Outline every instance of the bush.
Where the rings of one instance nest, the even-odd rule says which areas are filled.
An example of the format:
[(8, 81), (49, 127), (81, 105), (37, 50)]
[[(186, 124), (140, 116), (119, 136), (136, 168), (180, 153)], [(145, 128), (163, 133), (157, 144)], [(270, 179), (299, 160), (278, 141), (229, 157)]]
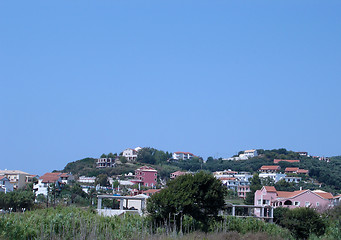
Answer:
[(284, 214), (284, 218), (281, 222), (281, 225), (291, 230), (295, 237), (299, 239), (306, 239), (312, 234), (319, 236), (324, 235), (327, 225), (325, 221), (322, 218), (314, 209), (310, 208), (296, 208), (291, 210)]

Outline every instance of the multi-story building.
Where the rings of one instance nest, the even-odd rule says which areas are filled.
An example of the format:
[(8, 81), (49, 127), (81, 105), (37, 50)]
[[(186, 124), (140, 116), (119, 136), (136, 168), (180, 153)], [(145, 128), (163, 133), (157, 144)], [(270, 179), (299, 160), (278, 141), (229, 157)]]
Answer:
[(19, 170), (0, 170), (0, 176), (4, 176), (7, 177), (7, 178), (14, 187), (14, 189), (19, 189), (25, 186), (26, 184), (26, 177), (29, 176), (30, 176), (30, 174)]
[(285, 169), (285, 173), (290, 173), (299, 174), (303, 174), (308, 175), (309, 171), (310, 170), (300, 169), (297, 167), (288, 167)]
[(284, 179), (286, 176), (286, 174), (283, 174), (271, 172), (264, 172), (259, 174), (259, 178), (269, 178), (275, 182), (273, 183), (276, 183), (282, 179)]
[(96, 180), (96, 177), (92, 177), (80, 176), (77, 181), (81, 183), (87, 183), (94, 184)]
[(141, 147), (138, 147), (134, 149), (129, 148), (125, 149), (122, 153), (122, 157), (123, 156), (129, 161), (135, 161), (137, 157), (138, 151), (142, 149)]
[(74, 180), (73, 174), (69, 173), (54, 172), (52, 173), (46, 173), (38, 179), (38, 183), (33, 186), (36, 196), (40, 194), (47, 196), (49, 188), (53, 188), (51, 187), (53, 186), (59, 189), (64, 185), (69, 183)]
[[(144, 166), (135, 170), (135, 176), (137, 181), (135, 181), (137, 183), (141, 183), (144, 186), (148, 187), (152, 187), (156, 186), (157, 182), (157, 170), (154, 169), (154, 168), (146, 166)], [(133, 183), (134, 181), (135, 180), (131, 180)]]
[(177, 160), (188, 160), (194, 158), (192, 157), (196, 157), (195, 155), (189, 152), (185, 152), (177, 151), (179, 152), (174, 152), (172, 155), (172, 159)]
[[(292, 192), (282, 191), (278, 191), (272, 186), (263, 186), (261, 190), (256, 190), (254, 200), (254, 205), (259, 206), (265, 206), (267, 205), (275, 207), (273, 208), (282, 207), (286, 207), (290, 209), (300, 207), (313, 207), (319, 209), (324, 209), (333, 206), (333, 194), (329, 193), (319, 190), (313, 190), (315, 191), (307, 190), (301, 190)], [(259, 209), (255, 209), (255, 215), (258, 216), (263, 215)]]
[(114, 167), (115, 165), (115, 160), (117, 159), (111, 158), (98, 158), (96, 161), (96, 168), (107, 168)]
[(245, 199), (246, 198), (246, 194), (249, 192), (251, 192), (249, 182), (240, 182), (240, 185), (238, 185), (237, 190), (238, 197)]

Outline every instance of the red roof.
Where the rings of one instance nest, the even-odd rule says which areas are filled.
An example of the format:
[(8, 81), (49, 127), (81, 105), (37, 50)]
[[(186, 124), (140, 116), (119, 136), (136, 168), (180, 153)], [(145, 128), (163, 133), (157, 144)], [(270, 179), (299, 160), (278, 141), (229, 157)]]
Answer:
[(195, 155), (189, 152), (185, 152), (179, 151), (174, 153), (179, 154), (188, 154), (193, 156)]
[(232, 177), (223, 177), (218, 179), (222, 180), (236, 180), (236, 178)]
[(290, 198), (302, 193), (306, 191), (309, 191), (307, 190), (299, 190), (297, 191), (292, 192), (284, 191), (277, 191), (277, 196), (280, 198)]
[(0, 180), (3, 180), (1, 179), (6, 178), (6, 176), (0, 176)]
[(325, 199), (333, 199), (333, 195), (331, 193), (318, 190), (313, 191), (314, 193)]
[(273, 165), (267, 166), (269, 165), (264, 165), (259, 169), (262, 170), (279, 170), (280, 168), (281, 167), (277, 165)]
[(153, 194), (161, 191), (161, 189), (150, 189), (143, 191), (143, 193), (148, 195), (149, 194)]
[(186, 172), (179, 171), (175, 171), (177, 172), (172, 173), (172, 175), (179, 176), (186, 174)]
[(278, 163), (282, 161), (291, 163), (295, 163), (298, 162), (299, 164), (300, 160), (293, 160), (279, 159), (274, 159), (274, 163)]
[(276, 192), (276, 190), (274, 186), (264, 186), (265, 190), (268, 192)]
[(285, 170), (285, 172), (296, 172), (300, 169), (297, 167), (287, 167)]
[(54, 183), (59, 180), (61, 173), (59, 172), (56, 172), (52, 173), (46, 173), (38, 179), (42, 179), (42, 182), (45, 183)]
[(298, 173), (306, 174), (310, 171), (308, 170), (302, 169), (298, 169), (297, 172)]

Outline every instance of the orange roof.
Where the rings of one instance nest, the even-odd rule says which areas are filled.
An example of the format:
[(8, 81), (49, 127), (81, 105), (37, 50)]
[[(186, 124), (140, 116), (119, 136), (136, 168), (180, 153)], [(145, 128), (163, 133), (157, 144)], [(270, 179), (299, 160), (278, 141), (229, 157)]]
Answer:
[(314, 193), (325, 199), (332, 199), (333, 197), (334, 196), (330, 193), (319, 190), (316, 190), (312, 192), (314, 192)]
[(279, 159), (274, 159), (274, 163), (278, 163), (282, 161), (291, 163), (300, 162), (300, 160), (293, 160)]
[(292, 192), (284, 191), (277, 191), (277, 196), (280, 198), (290, 198), (295, 196), (306, 191), (309, 191), (307, 190), (299, 190), (297, 191)]
[(218, 179), (222, 180), (236, 180), (236, 178), (232, 177), (223, 177)]
[(179, 154), (188, 154), (193, 156), (195, 155), (189, 152), (185, 152), (179, 151), (174, 153)]
[(1, 179), (6, 178), (6, 176), (0, 176), (0, 180), (3, 180)]
[(296, 172), (300, 169), (297, 167), (288, 167), (284, 170), (287, 172), (287, 171), (290, 172)]
[(58, 181), (58, 180), (60, 177), (61, 173), (59, 172), (56, 172), (52, 173), (46, 173), (38, 179), (42, 179), (42, 182), (45, 183), (53, 183), (57, 181)]
[(153, 194), (158, 192), (162, 190), (160, 189), (149, 189), (142, 192), (145, 194), (152, 193)]
[(297, 172), (298, 173), (304, 173), (305, 174), (309, 172), (309, 170), (302, 169), (298, 169)]
[(259, 169), (264, 170), (276, 170), (280, 169), (280, 166), (276, 165), (264, 165)]
[(277, 192), (274, 186), (264, 186), (265, 190), (268, 192)]

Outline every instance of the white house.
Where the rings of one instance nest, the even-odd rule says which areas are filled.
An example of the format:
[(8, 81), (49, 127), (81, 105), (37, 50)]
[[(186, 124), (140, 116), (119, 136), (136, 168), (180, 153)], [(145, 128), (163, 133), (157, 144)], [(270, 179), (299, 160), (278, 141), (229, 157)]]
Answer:
[(135, 161), (137, 157), (138, 151), (142, 149), (141, 147), (138, 147), (134, 149), (129, 148), (125, 149), (122, 153), (122, 157), (123, 156), (129, 161)]
[(236, 157), (232, 157), (227, 159), (222, 159), (225, 160), (232, 160), (236, 161), (241, 160), (246, 160), (250, 158), (258, 156), (258, 154), (257, 150), (253, 149), (251, 150), (245, 150), (243, 154), (238, 154), (240, 155)]
[(195, 158), (195, 155), (189, 152), (185, 152), (177, 151), (179, 152), (174, 152), (172, 155), (172, 159), (177, 160), (188, 160), (193, 158), (194, 156)]
[(91, 183), (91, 184), (95, 183), (96, 179), (96, 177), (92, 177), (80, 176), (78, 180), (77, 181), (81, 183)]
[(73, 175), (69, 173), (54, 172), (52, 173), (46, 173), (38, 179), (38, 183), (33, 186), (36, 196), (40, 194), (47, 196), (49, 188), (53, 186), (60, 188), (65, 184), (69, 184), (70, 182), (74, 180), (74, 179)]
[(269, 178), (271, 179), (276, 183), (282, 179), (285, 179), (286, 175), (286, 174), (275, 173), (269, 172), (264, 172), (266, 173), (261, 173), (259, 174), (259, 178)]
[(0, 192), (5, 192), (5, 193), (13, 191), (13, 186), (14, 188), (13, 184), (11, 184), (8, 178), (4, 176), (0, 176)]

